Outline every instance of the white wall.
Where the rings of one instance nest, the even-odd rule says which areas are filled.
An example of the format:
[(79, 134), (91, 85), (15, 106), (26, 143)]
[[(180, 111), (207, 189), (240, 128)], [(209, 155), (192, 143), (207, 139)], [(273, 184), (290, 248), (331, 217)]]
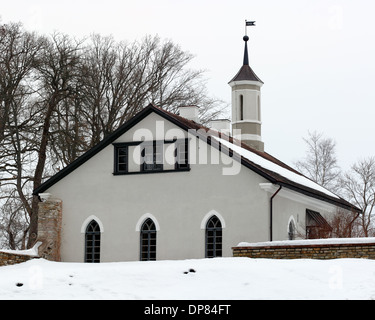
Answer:
[[(114, 147), (110, 145), (46, 191), (63, 201), (62, 240), (61, 255), (63, 261), (83, 262), (84, 258), (84, 230), (91, 216), (96, 217), (103, 231), (101, 237), (101, 262), (139, 260), (140, 242), (139, 227), (147, 217), (152, 217), (158, 227), (157, 236), (157, 259), (185, 259), (205, 257), (205, 222), (215, 213), (223, 222), (223, 256), (232, 256), (231, 248), (241, 242), (260, 242), (269, 240), (270, 198), (273, 192), (262, 189), (259, 185), (269, 182), (249, 169), (236, 163), (240, 169), (239, 175), (224, 175), (223, 170), (232, 167), (231, 159), (217, 150), (208, 146), (159, 116), (152, 113), (114, 142), (140, 141), (137, 129), (150, 128), (149, 134), (157, 139), (164, 139), (166, 131), (177, 138), (189, 137), (190, 141), (190, 153), (200, 155), (198, 161), (192, 162), (190, 171), (146, 174), (113, 175), (114, 164)], [(296, 193), (284, 188), (275, 198), (273, 204), (273, 240), (288, 240), (288, 223), (292, 217), (298, 226), (304, 228), (306, 208), (320, 212), (323, 216), (335, 210), (334, 206)], [(206, 158), (207, 164), (198, 163)]]
[[(205, 230), (200, 227), (207, 214), (217, 212), (225, 224), (223, 231), (223, 256), (232, 256), (231, 247), (242, 241), (266, 241), (268, 237), (268, 194), (258, 187), (265, 180), (250, 170), (242, 166), (239, 175), (223, 175), (223, 168), (231, 167), (218, 161), (219, 164), (193, 164), (189, 172), (177, 172), (113, 176), (113, 146), (109, 145), (95, 156), (46, 191), (63, 200), (63, 225), (61, 254), (63, 261), (84, 261), (84, 234), (81, 229), (88, 217), (93, 215), (99, 219), (104, 228), (101, 238), (101, 261), (116, 261), (139, 260), (140, 233), (135, 228), (145, 214), (153, 215), (161, 229), (157, 233), (157, 259), (174, 259), (203, 258), (205, 254)], [(159, 139), (169, 129), (179, 129), (156, 114), (152, 114), (114, 142), (130, 142), (139, 128), (152, 128), (151, 133)], [(207, 159), (211, 159), (211, 155), (224, 158), (229, 163), (229, 158), (218, 151), (209, 147)], [(197, 143), (193, 144), (197, 155), (204, 145)], [(164, 132), (157, 129), (156, 121), (163, 122)], [(189, 136), (193, 140), (197, 138)]]
[(329, 219), (331, 215), (336, 213), (336, 206), (333, 205), (314, 198), (308, 197), (291, 190), (284, 188), (275, 196), (273, 203), (273, 241), (288, 239), (288, 232), (289, 222), (291, 219), (294, 221), (296, 229), (296, 239), (304, 239), (306, 235), (306, 209), (315, 211), (321, 214), (324, 219)]

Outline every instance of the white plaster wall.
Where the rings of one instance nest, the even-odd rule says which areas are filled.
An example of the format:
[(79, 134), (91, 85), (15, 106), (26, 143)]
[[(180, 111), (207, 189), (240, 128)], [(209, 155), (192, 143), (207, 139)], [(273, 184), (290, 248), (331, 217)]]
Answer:
[(337, 207), (333, 205), (314, 198), (299, 195), (295, 192), (284, 188), (280, 193), (276, 195), (273, 201), (273, 241), (288, 239), (288, 230), (289, 222), (291, 218), (294, 220), (297, 231), (296, 237), (301, 239), (305, 238), (306, 224), (306, 210), (309, 209), (320, 213), (326, 220), (336, 213)]
[(240, 96), (243, 95), (244, 115), (244, 120), (257, 121), (261, 120), (260, 114), (261, 110), (259, 105), (258, 107), (258, 102), (260, 102), (260, 91), (256, 90), (244, 89), (239, 90), (232, 91), (232, 106), (236, 106), (232, 110), (232, 116), (233, 122), (241, 121), (240, 116)]
[[(63, 200), (62, 242), (61, 253), (62, 261), (84, 261), (84, 223), (90, 215), (97, 217), (104, 228), (101, 237), (101, 262), (139, 260), (140, 234), (136, 229), (140, 219), (148, 215), (155, 217), (160, 228), (157, 233), (157, 259), (176, 259), (203, 258), (205, 254), (205, 230), (201, 228), (202, 222), (209, 212), (217, 212), (225, 222), (223, 233), (223, 256), (232, 256), (231, 247), (242, 241), (268, 241), (269, 217), (269, 194), (259, 188), (259, 183), (266, 182), (262, 177), (242, 166), (239, 175), (223, 175), (223, 168), (227, 168), (231, 165), (217, 164), (192, 164), (190, 172), (177, 172), (113, 176), (113, 146), (109, 145), (95, 156), (46, 191)], [(156, 114), (152, 114), (114, 142), (131, 142), (140, 128), (150, 128), (148, 134), (157, 139), (164, 139), (165, 131), (182, 138), (188, 134)], [(224, 157), (228, 163), (229, 158), (218, 151), (209, 147), (207, 159), (211, 159), (211, 155)], [(197, 154), (202, 148), (202, 144), (192, 143)], [(196, 137), (190, 136), (193, 142)]]

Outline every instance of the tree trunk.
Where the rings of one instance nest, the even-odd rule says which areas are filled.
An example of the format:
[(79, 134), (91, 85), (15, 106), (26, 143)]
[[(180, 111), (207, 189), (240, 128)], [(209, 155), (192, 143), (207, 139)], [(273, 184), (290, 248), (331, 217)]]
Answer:
[[(52, 113), (55, 108), (57, 103), (56, 94), (54, 94), (48, 104), (48, 108), (45, 117), (43, 127), (42, 137), (38, 153), (38, 162), (35, 170), (34, 177), (34, 190), (39, 187), (42, 183), (43, 174), (46, 161), (46, 154), (48, 142), (50, 125)], [(33, 196), (32, 205), (32, 212), (30, 218), (29, 237), (28, 241), (27, 248), (30, 248), (34, 245), (37, 238), (38, 226), (38, 214), (39, 196)]]

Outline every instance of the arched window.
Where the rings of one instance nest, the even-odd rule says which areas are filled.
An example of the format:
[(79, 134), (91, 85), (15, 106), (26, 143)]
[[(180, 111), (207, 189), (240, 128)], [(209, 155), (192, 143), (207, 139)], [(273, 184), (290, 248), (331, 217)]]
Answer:
[(157, 233), (155, 225), (153, 221), (149, 217), (143, 224), (141, 228), (140, 241), (140, 259), (141, 261), (145, 261), (156, 260), (156, 233)]
[(244, 99), (243, 95), (240, 95), (240, 120), (244, 120)]
[(88, 225), (86, 229), (85, 236), (85, 262), (94, 263), (99, 263), (100, 261), (100, 236), (101, 236), (99, 224), (94, 220), (92, 220)]
[(222, 226), (220, 220), (216, 217), (218, 216), (212, 216), (208, 221), (206, 227), (206, 247), (205, 254), (206, 258), (221, 257), (222, 255)]
[(295, 238), (295, 226), (293, 221), (292, 219), (289, 223), (288, 230), (288, 239), (290, 240), (294, 240)]

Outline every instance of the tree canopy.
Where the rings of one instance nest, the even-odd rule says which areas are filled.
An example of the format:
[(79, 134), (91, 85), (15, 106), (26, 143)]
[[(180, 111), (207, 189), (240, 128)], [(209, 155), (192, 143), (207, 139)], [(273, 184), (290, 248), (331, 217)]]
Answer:
[(19, 23), (0, 24), (0, 230), (5, 240), (0, 246), (15, 249), (30, 247), (36, 239), (37, 225), (38, 199), (31, 194), (43, 181), (87, 151), (150, 103), (175, 113), (180, 105), (199, 105), (202, 124), (219, 116), (227, 106), (224, 102), (209, 96), (203, 70), (193, 70), (188, 67), (194, 56), (170, 40), (163, 40), (156, 36), (146, 36), (142, 39), (131, 43), (115, 41), (112, 37), (95, 34), (79, 40), (65, 34), (57, 33), (47, 36), (28, 31)]

